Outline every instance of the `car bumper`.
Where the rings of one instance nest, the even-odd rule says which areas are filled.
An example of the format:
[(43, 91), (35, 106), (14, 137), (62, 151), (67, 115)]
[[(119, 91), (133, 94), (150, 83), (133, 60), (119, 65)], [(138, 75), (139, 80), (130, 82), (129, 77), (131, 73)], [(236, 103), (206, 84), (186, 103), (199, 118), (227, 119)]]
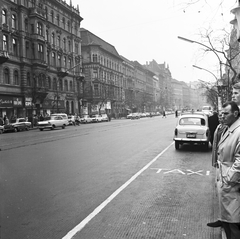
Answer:
[(193, 143), (202, 142), (209, 142), (209, 139), (198, 139), (194, 138), (196, 139), (186, 138), (188, 139), (184, 138), (175, 138), (172, 140), (184, 143), (193, 142)]

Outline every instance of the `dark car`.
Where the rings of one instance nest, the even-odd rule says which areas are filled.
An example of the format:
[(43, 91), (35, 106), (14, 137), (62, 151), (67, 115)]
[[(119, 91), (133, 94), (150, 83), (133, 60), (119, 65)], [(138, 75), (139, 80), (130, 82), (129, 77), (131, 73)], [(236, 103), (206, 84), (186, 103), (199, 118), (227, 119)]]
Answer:
[(11, 124), (6, 124), (8, 125), (4, 125), (0, 128), (2, 128), (1, 130), (2, 134), (4, 132), (17, 132), (17, 131), (13, 125)]

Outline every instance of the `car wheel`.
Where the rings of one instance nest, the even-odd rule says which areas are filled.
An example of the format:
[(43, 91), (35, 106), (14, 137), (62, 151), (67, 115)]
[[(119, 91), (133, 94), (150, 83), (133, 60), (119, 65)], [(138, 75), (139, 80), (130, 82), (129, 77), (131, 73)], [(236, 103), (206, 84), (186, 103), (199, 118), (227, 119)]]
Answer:
[(180, 143), (177, 141), (175, 141), (175, 149), (178, 150), (179, 150), (180, 147)]
[(27, 127), (24, 129), (27, 131), (30, 129)]
[(43, 129), (41, 128), (38, 130), (43, 131)]
[(0, 130), (0, 134), (4, 133), (3, 132), (3, 130)]
[(52, 125), (51, 130), (55, 129), (55, 127), (56, 126)]
[(14, 132), (18, 132), (20, 130), (18, 128), (14, 128)]
[(64, 126), (63, 124), (62, 129), (65, 129), (65, 125)]

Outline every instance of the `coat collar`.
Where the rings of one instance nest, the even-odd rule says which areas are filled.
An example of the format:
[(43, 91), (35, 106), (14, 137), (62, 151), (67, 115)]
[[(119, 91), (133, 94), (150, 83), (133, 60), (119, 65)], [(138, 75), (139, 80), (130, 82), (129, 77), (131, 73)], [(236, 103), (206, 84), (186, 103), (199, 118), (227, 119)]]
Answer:
[(219, 142), (219, 145), (224, 142), (229, 135), (234, 132), (234, 130), (238, 128), (239, 126), (240, 128), (240, 118), (236, 120), (226, 131), (222, 136)]

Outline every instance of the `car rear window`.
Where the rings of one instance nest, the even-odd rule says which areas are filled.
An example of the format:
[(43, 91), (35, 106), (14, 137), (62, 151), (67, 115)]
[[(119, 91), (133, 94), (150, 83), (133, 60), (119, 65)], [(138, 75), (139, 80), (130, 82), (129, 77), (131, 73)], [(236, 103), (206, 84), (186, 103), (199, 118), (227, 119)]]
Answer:
[(202, 126), (206, 125), (206, 123), (205, 119), (201, 118), (195, 118), (197, 117), (192, 118), (188, 117), (190, 118), (182, 118), (179, 123), (181, 125), (202, 125)]

